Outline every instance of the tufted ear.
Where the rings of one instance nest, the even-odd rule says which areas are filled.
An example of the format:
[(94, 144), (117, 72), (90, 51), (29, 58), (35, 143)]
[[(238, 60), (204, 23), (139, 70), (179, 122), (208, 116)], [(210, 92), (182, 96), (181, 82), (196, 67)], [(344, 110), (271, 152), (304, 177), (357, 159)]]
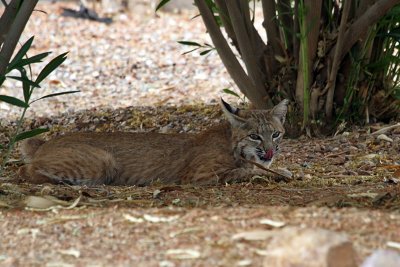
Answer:
[(283, 125), (285, 121), (286, 116), (288, 108), (289, 100), (285, 99), (280, 102), (280, 103), (273, 107), (272, 111), (271, 109), (271, 114), (279, 120), (282, 124)]
[(233, 107), (226, 102), (221, 98), (220, 100), (220, 104), (221, 108), (225, 115), (228, 120), (233, 127), (239, 127), (243, 125), (246, 121), (245, 119), (240, 117), (239, 115), (240, 111), (240, 109)]

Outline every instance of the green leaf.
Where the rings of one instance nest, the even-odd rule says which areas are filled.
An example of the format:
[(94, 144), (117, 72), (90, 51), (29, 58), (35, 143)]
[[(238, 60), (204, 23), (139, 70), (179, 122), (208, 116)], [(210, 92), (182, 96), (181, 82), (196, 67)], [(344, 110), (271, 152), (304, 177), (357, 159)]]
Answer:
[(200, 48), (194, 48), (194, 49), (187, 51), (182, 54), (183, 55), (187, 54), (199, 49)]
[(4, 95), (0, 95), (0, 101), (2, 101), (12, 105), (24, 108), (28, 108), (29, 106), (28, 104), (21, 100), (14, 97)]
[(67, 52), (65, 53), (63, 53), (51, 60), (42, 70), (39, 74), (35, 82), (38, 84), (42, 81), (52, 72), (66, 60), (66, 55), (69, 53)]
[(26, 83), (30, 85), (31, 86), (40, 88), (39, 84), (37, 84), (37, 83), (30, 80), (29, 79), (27, 76), (7, 76), (7, 78), (9, 78), (20, 81), (24, 83)]
[(31, 104), (42, 99), (53, 97), (57, 96), (62, 95), (70, 94), (80, 92), (79, 90), (76, 90), (72, 91), (68, 91), (56, 93), (51, 94), (41, 97), (37, 99), (36, 99), (29, 104)]
[(236, 93), (228, 88), (224, 88), (222, 91), (227, 94), (230, 94), (236, 97), (240, 98), (240, 96)]
[(157, 6), (155, 10), (156, 12), (171, 0), (161, 0), (159, 4)]
[(16, 136), (15, 141), (16, 142), (29, 138), (36, 136), (45, 132), (47, 132), (50, 130), (48, 129), (42, 128), (38, 128), (33, 130), (32, 130), (21, 133)]
[(202, 45), (196, 42), (188, 41), (178, 41), (179, 44), (191, 46), (195, 46), (202, 47)]
[(4, 146), (0, 144), (0, 150), (4, 149)]
[[(27, 82), (22, 82), (23, 87), (23, 91), (25, 103), (29, 103), (30, 98), (31, 94), (31, 87), (29, 83)], [(17, 69), (20, 71), (21, 75), (21, 77), (23, 77), (28, 80), (30, 79), (27, 77), (26, 70), (22, 67), (21, 67)]]
[(31, 37), (31, 38), (26, 41), (17, 53), (10, 63), (7, 69), (7, 73), (13, 69), (14, 69), (16, 65), (25, 55), (31, 46), (34, 38), (34, 36)]
[(14, 68), (17, 68), (22, 67), (29, 64), (37, 63), (42, 62), (42, 58), (43, 59), (52, 53), (50, 52), (46, 52), (28, 58), (24, 58), (22, 59), (17, 63), (16, 64)]
[(213, 49), (207, 49), (209, 50), (205, 50), (200, 53), (201, 56), (205, 55), (211, 52)]

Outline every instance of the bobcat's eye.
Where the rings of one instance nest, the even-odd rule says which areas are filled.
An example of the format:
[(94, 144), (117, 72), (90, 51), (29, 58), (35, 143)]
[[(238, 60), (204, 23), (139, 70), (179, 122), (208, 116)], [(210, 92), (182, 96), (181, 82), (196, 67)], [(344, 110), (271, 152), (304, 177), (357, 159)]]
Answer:
[(252, 140), (261, 141), (262, 140), (260, 136), (256, 134), (250, 134), (249, 136)]
[(274, 139), (279, 137), (281, 133), (282, 132), (277, 131), (272, 134), (272, 138), (274, 138)]

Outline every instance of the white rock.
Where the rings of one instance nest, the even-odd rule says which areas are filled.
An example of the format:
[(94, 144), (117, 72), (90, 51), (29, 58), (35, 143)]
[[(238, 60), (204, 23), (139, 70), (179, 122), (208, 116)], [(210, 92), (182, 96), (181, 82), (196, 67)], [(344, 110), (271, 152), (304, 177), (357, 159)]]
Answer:
[(288, 227), (275, 232), (275, 233), (268, 243), (266, 254), (264, 261), (264, 266), (268, 267), (272, 266), (277, 267), (288, 267), (292, 266), (301, 267), (356, 267), (356, 254), (351, 243), (345, 234), (322, 229)]
[(362, 267), (400, 267), (400, 253), (397, 252), (393, 250), (386, 250), (380, 249), (375, 251), (365, 260), (361, 266)]

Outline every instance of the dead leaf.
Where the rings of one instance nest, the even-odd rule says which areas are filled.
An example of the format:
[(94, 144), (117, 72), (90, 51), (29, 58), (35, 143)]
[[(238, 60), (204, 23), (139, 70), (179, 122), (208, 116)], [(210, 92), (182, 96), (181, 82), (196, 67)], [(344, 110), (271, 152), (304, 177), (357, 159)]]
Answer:
[(271, 237), (272, 236), (272, 232), (271, 231), (261, 230), (253, 230), (255, 231), (250, 231), (238, 233), (232, 236), (232, 239), (235, 240), (256, 241), (260, 241), (265, 240)]
[(134, 223), (140, 223), (144, 222), (143, 218), (140, 218), (132, 216), (128, 214), (123, 214), (123, 217), (128, 221)]
[(388, 247), (400, 250), (400, 243), (398, 242), (388, 241), (386, 244)]
[(166, 217), (160, 217), (147, 214), (144, 214), (143, 217), (146, 221), (153, 222), (153, 223), (166, 222), (170, 222), (175, 220), (179, 218), (179, 216), (178, 215)]
[(258, 222), (261, 224), (267, 225), (275, 228), (280, 228), (286, 225), (286, 223), (284, 222), (271, 220), (269, 219), (262, 219)]
[(171, 250), (167, 250), (165, 254), (171, 256), (172, 258), (179, 259), (195, 259), (200, 257), (201, 255), (201, 253), (199, 251), (191, 249), (169, 249)]
[(79, 250), (75, 249), (68, 249), (66, 250), (59, 250), (60, 253), (64, 255), (67, 255), (72, 256), (76, 258), (79, 258), (81, 254)]

